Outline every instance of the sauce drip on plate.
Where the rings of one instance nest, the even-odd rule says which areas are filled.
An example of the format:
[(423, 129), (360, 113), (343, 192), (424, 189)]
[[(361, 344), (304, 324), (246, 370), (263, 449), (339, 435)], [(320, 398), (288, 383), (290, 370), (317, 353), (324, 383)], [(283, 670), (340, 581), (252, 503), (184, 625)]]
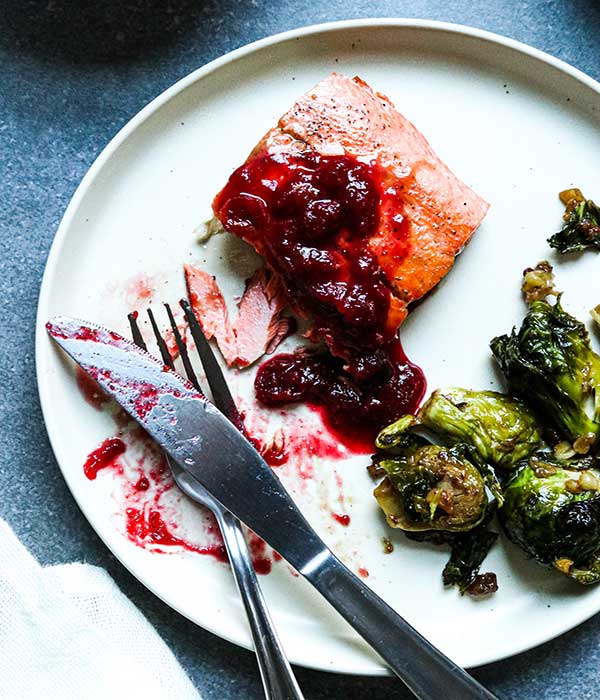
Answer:
[(118, 438), (110, 438), (105, 440), (102, 444), (88, 455), (83, 467), (85, 476), (91, 480), (95, 480), (99, 470), (106, 468), (115, 464), (118, 458), (126, 451), (126, 447), (123, 441)]

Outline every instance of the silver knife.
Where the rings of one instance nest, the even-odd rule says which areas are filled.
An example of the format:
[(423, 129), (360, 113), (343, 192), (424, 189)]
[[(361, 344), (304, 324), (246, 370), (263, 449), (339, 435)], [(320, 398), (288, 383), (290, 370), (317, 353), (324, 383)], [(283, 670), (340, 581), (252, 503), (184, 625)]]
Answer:
[(332, 553), (303, 516), (279, 480), (257, 451), (233, 424), (184, 379), (150, 355), (116, 333), (98, 325), (67, 317), (56, 317), (46, 324), (50, 336), (123, 407), (190, 476), (198, 481), (222, 504), (272, 547), (319, 591), (387, 663), (419, 700), (495, 700), (495, 696), (432, 645), (358, 578)]

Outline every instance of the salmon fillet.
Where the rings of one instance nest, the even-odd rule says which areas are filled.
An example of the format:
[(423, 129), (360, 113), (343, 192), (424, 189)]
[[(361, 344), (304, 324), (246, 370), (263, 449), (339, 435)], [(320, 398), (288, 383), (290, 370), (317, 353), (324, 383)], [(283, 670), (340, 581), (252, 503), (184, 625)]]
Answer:
[[(314, 154), (327, 157), (348, 156), (360, 163), (373, 165), (380, 194), (377, 225), (369, 234), (367, 246), (392, 292), (383, 339), (387, 341), (406, 317), (409, 305), (431, 290), (450, 271), (456, 256), (468, 241), (488, 210), (488, 204), (452, 173), (433, 151), (424, 136), (396, 110), (388, 98), (374, 91), (362, 80), (333, 73), (300, 98), (296, 103), (258, 143), (246, 161), (246, 166), (264, 157), (304, 156)], [(251, 234), (245, 235), (243, 227), (230, 225), (223, 202), (225, 189), (215, 199), (213, 209), (225, 228), (248, 240), (263, 255), (266, 249), (259, 225), (252, 224)], [(281, 272), (285, 255), (266, 255), (267, 263), (276, 272)], [(318, 333), (332, 347), (326, 328), (320, 327)], [(350, 254), (346, 251), (334, 263), (339, 268)], [(294, 291), (289, 274), (286, 286), (291, 296)], [(295, 298), (289, 298), (300, 312), (305, 311)], [(339, 249), (344, 242), (337, 239), (336, 244)]]

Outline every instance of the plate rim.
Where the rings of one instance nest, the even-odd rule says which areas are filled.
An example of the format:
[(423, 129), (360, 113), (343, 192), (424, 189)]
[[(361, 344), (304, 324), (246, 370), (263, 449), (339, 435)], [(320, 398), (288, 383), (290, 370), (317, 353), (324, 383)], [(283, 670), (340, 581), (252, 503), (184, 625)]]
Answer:
[[(49, 381), (47, 343), (45, 324), (48, 317), (48, 302), (57, 267), (66, 238), (80, 205), (88, 190), (109, 160), (130, 135), (160, 108), (191, 85), (230, 63), (276, 44), (299, 38), (344, 30), (375, 29), (379, 28), (426, 29), (478, 39), (507, 48), (535, 59), (568, 75), (600, 95), (600, 82), (566, 62), (530, 45), (494, 32), (466, 25), (435, 20), (406, 18), (385, 18), (362, 18), (314, 24), (277, 33), (251, 42), (218, 57), (181, 78), (154, 98), (121, 127), (99, 153), (75, 190), (63, 215), (49, 250), (40, 287), (35, 326), (35, 358), (37, 387), (44, 424), (54, 456), (72, 497), (94, 531), (108, 549), (137, 580), (167, 605), (189, 619), (183, 611), (156, 592), (151, 583), (140, 579), (125, 560), (115, 552), (95, 527), (94, 520), (71, 486), (70, 481), (58, 458), (59, 431), (52, 427), (54, 423), (48, 404)], [(533, 648), (571, 630), (600, 611), (600, 603), (595, 606), (582, 606), (578, 613), (571, 616), (567, 627), (555, 625), (529, 638), (524, 644), (514, 644), (511, 651), (501, 651), (500, 655), (486, 655), (468, 668), (473, 668), (505, 659)], [(390, 675), (390, 671), (375, 659), (368, 659), (357, 669), (331, 667), (296, 658), (290, 661), (298, 666), (335, 673), (376, 676)], [(194, 622), (200, 627), (240, 647), (252, 650), (252, 645), (247, 638), (225, 634), (214, 625)]]

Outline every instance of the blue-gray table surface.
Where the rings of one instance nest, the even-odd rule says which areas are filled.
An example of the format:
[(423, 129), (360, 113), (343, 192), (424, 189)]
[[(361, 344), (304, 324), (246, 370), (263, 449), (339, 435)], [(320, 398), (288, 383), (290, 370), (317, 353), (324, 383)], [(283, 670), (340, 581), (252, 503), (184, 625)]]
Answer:
[[(90, 165), (111, 137), (150, 100), (187, 73), (222, 54), (254, 40), (294, 27), (339, 19), (367, 17), (417, 17), (461, 23), (495, 31), (545, 50), (600, 79), (600, 4), (595, 0), (532, 0), (522, 2), (499, 0), (327, 0), (206, 0), (3, 0), (0, 9), (0, 286), (3, 312), (0, 316), (0, 513), (43, 564), (80, 560), (104, 566), (161, 633), (207, 700), (260, 699), (261, 687), (253, 654), (219, 639), (176, 614), (134, 579), (107, 550), (76, 506), (59, 471), (49, 445), (39, 405), (34, 370), (34, 320), (39, 287), (48, 251), (67, 203)], [(474, 670), (473, 674), (503, 699), (540, 700), (547, 698), (600, 699), (600, 615), (567, 634), (520, 656)], [(405, 699), (411, 696), (394, 678), (350, 677), (296, 669), (307, 700), (338, 698)]]

